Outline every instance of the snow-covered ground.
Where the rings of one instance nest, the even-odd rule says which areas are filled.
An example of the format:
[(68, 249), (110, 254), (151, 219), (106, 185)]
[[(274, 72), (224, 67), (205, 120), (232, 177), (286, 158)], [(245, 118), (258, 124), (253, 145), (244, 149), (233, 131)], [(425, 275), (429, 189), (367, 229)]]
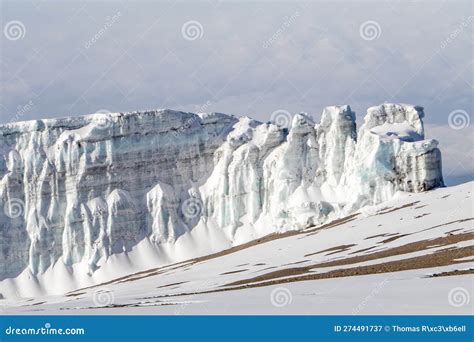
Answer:
[[(393, 199), (378, 206), (367, 207), (355, 214), (322, 226), (316, 226), (305, 230), (273, 235), (211, 255), (135, 273), (92, 287), (75, 290), (65, 294), (1, 300), (2, 309), (8, 314), (265, 314), (472, 314), (473, 268), (474, 253), (473, 242), (473, 201), (472, 196), (474, 182), (415, 194), (399, 192)], [(13, 280), (8, 284), (2, 281), (0, 291), (17, 286)], [(124, 263), (116, 262), (115, 268)]]
[[(447, 267), (362, 276), (306, 281), (241, 290), (155, 299), (150, 298), (156, 289), (148, 288), (148, 296), (137, 286), (129, 286), (101, 294), (93, 291), (79, 299), (59, 297), (40, 298), (27, 302), (22, 302), (20, 306), (4, 308), (3, 314), (54, 315), (101, 314), (110, 315), (119, 314), (136, 315), (145, 314), (180, 315), (245, 315), (260, 314), (283, 315), (287, 314), (304, 315), (395, 315), (416, 314), (433, 315), (437, 314), (456, 315), (473, 314), (472, 302), (457, 306), (451, 305), (450, 292), (459, 288), (457, 296), (462, 296), (466, 288), (472, 297), (473, 277), (468, 275), (433, 278), (425, 278), (430, 274), (442, 270), (449, 270), (470, 267), (466, 263), (454, 267)], [(101, 299), (103, 304), (113, 303), (119, 307), (107, 308), (101, 307)], [(116, 287), (105, 287), (110, 290)]]

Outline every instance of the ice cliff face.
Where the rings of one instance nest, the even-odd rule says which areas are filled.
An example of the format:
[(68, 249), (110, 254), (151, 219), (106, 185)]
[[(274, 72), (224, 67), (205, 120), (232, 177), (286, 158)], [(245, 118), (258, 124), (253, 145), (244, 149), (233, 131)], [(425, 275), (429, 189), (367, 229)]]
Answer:
[[(272, 123), (262, 123), (246, 117), (238, 118), (218, 113), (198, 114), (164, 110), (146, 112), (102, 114), (73, 118), (24, 122), (0, 126), (0, 280), (18, 275), (25, 270), (39, 275), (59, 261), (67, 266), (87, 262), (90, 274), (113, 254), (128, 252), (145, 239), (165, 254), (172, 254), (175, 243), (198, 227), (223, 232), (231, 245), (271, 232), (304, 228), (353, 211), (365, 205), (375, 204), (389, 199), (398, 190), (415, 192), (428, 190), (443, 185), (440, 153), (435, 140), (424, 140), (423, 108), (409, 105), (384, 104), (369, 109), (362, 127), (356, 132), (355, 115), (348, 106), (327, 107), (317, 125), (305, 114), (296, 114), (289, 129), (279, 127)], [(203, 246), (212, 242), (205, 239), (197, 242)]]

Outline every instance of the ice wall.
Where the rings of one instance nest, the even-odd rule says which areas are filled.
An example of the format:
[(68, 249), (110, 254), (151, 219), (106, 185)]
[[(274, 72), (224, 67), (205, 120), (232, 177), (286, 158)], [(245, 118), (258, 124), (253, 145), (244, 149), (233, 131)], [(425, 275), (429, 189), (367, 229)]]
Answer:
[[(392, 197), (397, 190), (416, 192), (428, 190), (443, 185), (440, 153), (435, 140), (424, 140), (423, 108), (409, 105), (384, 104), (369, 109), (362, 127), (356, 132), (355, 115), (348, 106), (331, 106), (324, 110), (320, 123), (316, 124), (306, 114), (295, 114), (289, 129), (279, 127), (272, 123), (262, 123), (247, 117), (239, 118), (219, 113), (197, 114), (167, 110), (127, 113), (98, 114), (81, 117), (13, 123), (0, 126), (0, 280), (16, 276), (27, 269), (33, 274), (41, 274), (58, 261), (68, 265), (87, 261), (90, 273), (113, 254), (127, 252), (140, 242), (147, 239), (158, 248), (164, 245), (170, 250), (179, 238), (189, 233), (199, 224), (225, 231), (230, 242), (242, 231), (247, 240), (262, 232), (300, 229), (324, 222), (329, 218), (351, 212), (363, 206), (382, 202)], [(204, 239), (199, 244), (210, 243)]]

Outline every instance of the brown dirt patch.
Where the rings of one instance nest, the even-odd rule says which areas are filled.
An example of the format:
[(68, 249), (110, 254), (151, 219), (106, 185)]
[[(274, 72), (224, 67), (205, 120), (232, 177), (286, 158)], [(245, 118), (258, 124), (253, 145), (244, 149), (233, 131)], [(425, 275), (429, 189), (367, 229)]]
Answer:
[[(457, 223), (461, 223), (466, 222), (473, 220), (474, 220), (474, 218), (466, 218), (464, 219), (463, 219), (452, 221), (445, 223), (437, 225), (421, 230), (417, 232), (415, 233), (417, 233), (433, 229), (449, 225)], [(415, 234), (414, 232), (413, 234)]]
[(379, 237), (382, 237), (396, 235), (397, 233), (390, 234), (386, 233), (381, 233), (383, 234), (379, 234), (371, 236), (365, 238), (364, 240), (367, 240)]
[(281, 266), (286, 266), (299, 264), (311, 261), (312, 260), (306, 259), (308, 260), (303, 260), (299, 261), (286, 264), (285, 264)]
[(184, 282), (180, 282), (172, 283), (156, 287), (157, 288), (164, 288), (173, 286), (178, 285), (185, 284), (183, 283), (188, 283), (188, 281), (182, 281)]
[(425, 213), (414, 217), (414, 219), (416, 219), (424, 217), (430, 215), (430, 213)]
[(249, 270), (248, 269), (244, 269), (242, 270), (238, 270), (226, 272), (219, 274), (222, 275), (227, 275), (232, 274), (244, 272)]
[(431, 277), (435, 277), (450, 276), (463, 275), (470, 274), (474, 274), (474, 269), (469, 269), (467, 270), (458, 270), (450, 271), (446, 272), (436, 273), (430, 276)]
[(359, 214), (360, 213), (357, 213), (350, 215), (343, 218), (337, 219), (326, 224), (319, 226), (315, 228), (311, 228), (307, 230), (304, 231), (304, 233), (307, 233), (306, 236), (310, 236), (316, 234), (321, 230), (330, 228), (344, 224), (352, 221), (356, 219)]
[[(282, 274), (285, 276), (293, 275), (293, 271), (296, 277), (275, 279), (276, 278), (269, 278), (262, 282), (240, 281), (224, 285), (220, 288), (197, 292), (192, 292), (169, 295), (156, 296), (156, 298), (161, 298), (194, 295), (230, 291), (288, 283), (300, 281), (316, 280), (323, 279), (344, 277), (365, 275), (403, 271), (414, 269), (427, 268), (462, 263), (454, 260), (461, 256), (469, 256), (474, 254), (473, 248), (467, 247), (456, 249), (446, 249), (432, 254), (400, 260), (372, 265), (356, 267), (331, 271), (325, 273), (309, 274), (299, 274), (292, 269), (289, 270), (288, 274)], [(275, 275), (280, 271), (273, 272)]]
[(348, 245), (341, 245), (333, 247), (327, 249), (312, 253), (304, 255), (304, 257), (306, 257), (323, 253), (328, 252), (333, 252), (326, 255), (329, 255), (345, 251), (354, 246), (357, 246), (354, 244), (350, 244)]
[(379, 246), (373, 246), (371, 247), (359, 250), (354, 251), (348, 254), (351, 255), (356, 254), (370, 250), (375, 248)]
[(383, 244), (389, 243), (403, 237), (411, 235), (412, 234), (403, 234), (395, 236), (394, 236), (384, 240), (379, 243), (385, 243)]
[(392, 208), (387, 210), (385, 210), (385, 208), (377, 212), (376, 215), (381, 215), (389, 213), (400, 210), (406, 208), (412, 207), (419, 203), (420, 203), (420, 201), (417, 201), (413, 202), (403, 205), (399, 207)]
[(427, 205), (422, 205), (420, 206), (415, 207), (412, 209), (419, 209), (425, 207), (427, 207)]
[[(430, 240), (424, 240), (389, 249), (382, 251), (364, 255), (310, 265), (302, 267), (279, 270), (261, 275), (253, 278), (241, 280), (226, 285), (229, 286), (234, 286), (272, 280), (271, 279), (302, 275), (309, 272), (313, 269), (320, 268), (346, 265), (379, 259), (394, 256), (415, 252), (429, 249), (432, 245), (443, 246), (450, 245), (462, 241), (470, 240), (474, 238), (474, 233), (465, 233), (461, 234), (442, 237)], [(474, 255), (474, 247), (466, 247), (465, 249), (470, 251), (471, 255), (458, 255), (457, 258)], [(454, 253), (450, 250), (448, 251), (441, 251), (437, 253)], [(453, 260), (449, 261), (453, 263), (458, 263)], [(441, 266), (442, 264), (438, 265), (436, 264), (433, 266)], [(421, 267), (412, 267), (416, 269)], [(341, 273), (346, 270), (340, 270)]]

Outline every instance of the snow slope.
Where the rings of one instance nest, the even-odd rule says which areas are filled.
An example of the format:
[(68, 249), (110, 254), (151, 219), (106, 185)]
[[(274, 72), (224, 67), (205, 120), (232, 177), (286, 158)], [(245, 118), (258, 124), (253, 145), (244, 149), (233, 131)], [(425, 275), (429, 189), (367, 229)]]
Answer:
[(305, 229), (348, 215), (362, 208), (389, 200), (399, 191), (420, 192), (442, 186), (441, 157), (436, 140), (425, 140), (422, 120), (424, 113), (422, 107), (400, 104), (385, 104), (368, 109), (363, 126), (356, 132), (355, 115), (348, 106), (331, 106), (324, 110), (320, 123), (316, 124), (305, 114), (294, 114), (290, 130), (271, 123), (261, 123), (247, 117), (239, 118), (219, 113), (197, 114), (165, 110), (145, 112), (97, 114), (82, 117), (22, 122), (0, 126), (0, 206), (5, 210), (0, 210), (0, 281), (3, 296), (24, 296), (61, 293), (80, 287), (92, 285), (128, 273), (216, 252), (253, 240), (271, 233)]
[(241, 314), (472, 314), (473, 266), (474, 255), (473, 202), (474, 181), (454, 187), (443, 188), (415, 194), (399, 192), (391, 200), (379, 205), (365, 207), (356, 213), (326, 224), (269, 236), (219, 253), (132, 274), (92, 287), (75, 290), (63, 295), (1, 300), (5, 313), (41, 314)]

